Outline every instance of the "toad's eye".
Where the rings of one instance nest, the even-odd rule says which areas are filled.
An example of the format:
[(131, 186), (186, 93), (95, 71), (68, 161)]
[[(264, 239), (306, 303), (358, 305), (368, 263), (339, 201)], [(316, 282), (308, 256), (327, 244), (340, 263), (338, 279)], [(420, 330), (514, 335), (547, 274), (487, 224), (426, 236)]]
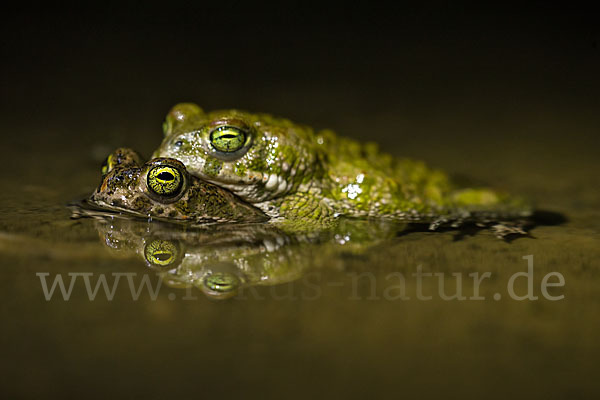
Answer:
[(180, 193), (183, 186), (183, 177), (181, 172), (175, 167), (167, 165), (159, 165), (149, 170), (147, 177), (147, 185), (150, 191), (157, 195), (165, 197), (172, 197), (176, 196)]
[(147, 262), (152, 266), (163, 268), (173, 265), (178, 259), (180, 255), (180, 250), (176, 243), (171, 241), (158, 239), (154, 239), (145, 246), (144, 252), (144, 256)]
[(104, 176), (110, 172), (113, 168), (114, 167), (113, 163), (113, 159), (112, 154), (106, 158), (101, 167), (101, 172), (102, 176)]
[(233, 126), (220, 126), (210, 132), (210, 143), (215, 150), (225, 153), (233, 153), (243, 148), (246, 143), (248, 136), (244, 130)]

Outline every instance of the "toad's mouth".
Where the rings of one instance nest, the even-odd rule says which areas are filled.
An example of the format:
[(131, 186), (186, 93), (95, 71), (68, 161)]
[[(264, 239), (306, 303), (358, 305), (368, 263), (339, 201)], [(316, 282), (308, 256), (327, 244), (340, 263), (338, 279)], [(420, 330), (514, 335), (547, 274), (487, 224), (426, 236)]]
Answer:
[(280, 174), (255, 172), (249, 172), (242, 176), (230, 173), (223, 168), (219, 174), (214, 174), (206, 173), (202, 167), (196, 168), (192, 168), (188, 167), (188, 171), (193, 175), (198, 177), (204, 181), (226, 189), (230, 191), (245, 201), (252, 203), (256, 203), (266, 201), (289, 194), (294, 188), (293, 182), (287, 177)]

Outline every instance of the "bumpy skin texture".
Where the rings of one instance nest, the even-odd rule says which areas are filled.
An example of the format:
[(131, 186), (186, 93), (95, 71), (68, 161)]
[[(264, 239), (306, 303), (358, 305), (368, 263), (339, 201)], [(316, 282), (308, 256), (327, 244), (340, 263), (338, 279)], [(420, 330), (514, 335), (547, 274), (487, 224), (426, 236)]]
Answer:
[[(174, 159), (162, 158), (153, 159), (142, 165), (140, 156), (131, 149), (119, 148), (109, 156), (103, 170), (102, 182), (96, 190), (88, 199), (88, 203), (104, 209), (120, 211), (139, 216), (172, 221), (191, 222), (197, 224), (232, 222), (264, 222), (269, 218), (258, 209), (247, 204), (225, 189), (190, 176), (182, 163)], [(180, 185), (169, 197), (152, 191), (149, 181), (153, 168), (166, 168), (180, 177)]]
[[(330, 131), (315, 132), (311, 128), (265, 114), (253, 114), (236, 110), (205, 112), (194, 103), (180, 103), (168, 113), (164, 126), (165, 139), (153, 155), (157, 157), (171, 157), (183, 162), (191, 174), (230, 190), (241, 198), (259, 208), (271, 217), (298, 229), (332, 224), (338, 216), (388, 218), (401, 221), (430, 223), (432, 228), (448, 223), (456, 224), (465, 221), (487, 222), (518, 218), (531, 215), (531, 208), (526, 201), (486, 188), (459, 188), (451, 182), (445, 173), (427, 167), (423, 162), (396, 158), (382, 152), (372, 143), (362, 143), (338, 136)], [(221, 152), (211, 139), (211, 133), (221, 127), (233, 127), (246, 133), (244, 146), (236, 152)]]

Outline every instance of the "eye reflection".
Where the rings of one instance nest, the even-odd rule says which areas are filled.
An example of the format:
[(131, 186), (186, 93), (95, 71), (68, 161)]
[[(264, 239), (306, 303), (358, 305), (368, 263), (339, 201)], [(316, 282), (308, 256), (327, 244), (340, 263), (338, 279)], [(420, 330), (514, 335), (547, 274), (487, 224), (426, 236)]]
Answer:
[(217, 272), (211, 274), (204, 278), (203, 284), (211, 291), (221, 293), (226, 293), (235, 290), (239, 287), (240, 282), (239, 278), (235, 275), (231, 273), (225, 272)]
[(163, 269), (177, 265), (177, 264), (181, 257), (182, 251), (178, 242), (174, 241), (159, 239), (153, 239), (147, 243), (144, 249), (144, 257), (148, 264), (153, 267), (157, 267)]
[(233, 263), (222, 262), (212, 266), (204, 277), (197, 285), (202, 291), (207, 296), (214, 299), (227, 299), (236, 295), (242, 284), (242, 280), (237, 271), (237, 269)]

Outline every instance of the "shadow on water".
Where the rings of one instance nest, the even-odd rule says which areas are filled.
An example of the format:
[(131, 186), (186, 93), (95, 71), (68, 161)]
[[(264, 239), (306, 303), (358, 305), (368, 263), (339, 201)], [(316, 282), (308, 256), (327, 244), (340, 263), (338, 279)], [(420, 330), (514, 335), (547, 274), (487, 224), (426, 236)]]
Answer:
[[(517, 221), (519, 227), (523, 228), (524, 233), (519, 232), (509, 233), (499, 238), (509, 243), (517, 239), (523, 239), (528, 238), (533, 239), (537, 238), (530, 232), (535, 228), (547, 226), (559, 226), (568, 222), (568, 218), (562, 213), (545, 210), (536, 210), (530, 217)], [(436, 229), (436, 232), (449, 232), (453, 234), (453, 241), (460, 241), (468, 237), (472, 237), (481, 232), (489, 230), (489, 226), (480, 225), (480, 224), (471, 223), (465, 224), (459, 227), (449, 227), (443, 226)], [(432, 232), (428, 224), (409, 224), (405, 229), (398, 233), (397, 237), (400, 237), (416, 233), (421, 233)]]

